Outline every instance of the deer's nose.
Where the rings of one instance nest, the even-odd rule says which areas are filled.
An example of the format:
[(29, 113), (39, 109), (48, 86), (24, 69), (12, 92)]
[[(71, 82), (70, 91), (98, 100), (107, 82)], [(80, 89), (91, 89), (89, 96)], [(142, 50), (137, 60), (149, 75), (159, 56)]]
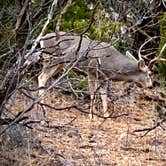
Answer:
[(148, 81), (150, 82), (146, 82), (145, 87), (146, 88), (150, 88), (150, 90), (153, 86), (153, 85), (152, 81)]
[(152, 88), (153, 86), (152, 80), (148, 80), (150, 81), (146, 82), (146, 87), (148, 88)]

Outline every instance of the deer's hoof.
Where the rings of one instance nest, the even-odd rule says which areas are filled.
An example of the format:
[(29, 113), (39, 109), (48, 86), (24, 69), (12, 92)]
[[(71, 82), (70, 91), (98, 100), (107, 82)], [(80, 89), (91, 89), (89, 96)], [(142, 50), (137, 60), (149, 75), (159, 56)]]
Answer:
[(105, 118), (106, 118), (110, 117), (110, 113), (108, 111), (104, 113), (103, 116)]

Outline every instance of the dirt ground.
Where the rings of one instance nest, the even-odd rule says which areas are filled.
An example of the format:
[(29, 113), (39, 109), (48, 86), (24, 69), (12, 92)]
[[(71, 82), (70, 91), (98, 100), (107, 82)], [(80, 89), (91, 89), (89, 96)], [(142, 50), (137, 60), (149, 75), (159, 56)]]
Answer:
[[(28, 142), (20, 145), (17, 143), (11, 144), (11, 138), (2, 141), (1, 137), (0, 160), (0, 165), (20, 165), (61, 166), (166, 166), (166, 132), (164, 131), (165, 123), (146, 134), (147, 130), (140, 132), (135, 132), (133, 131), (150, 128), (156, 125), (157, 121), (161, 121), (158, 116), (155, 106), (157, 102), (144, 98), (143, 95), (148, 93), (152, 93), (151, 90), (144, 90), (132, 85), (127, 84), (124, 89), (122, 82), (114, 85), (110, 94), (110, 106), (109, 110), (112, 117), (104, 119), (95, 115), (93, 120), (90, 119), (88, 114), (83, 111), (89, 111), (84, 109), (88, 104), (89, 100), (80, 107), (80, 110), (74, 107), (56, 110), (47, 107), (46, 109), (48, 124), (44, 124), (41, 128), (38, 124), (38, 128), (29, 129), (25, 129), (26, 131), (30, 131), (31, 134), (26, 134)], [(78, 100), (75, 100), (73, 95), (66, 95), (54, 90), (45, 98), (45, 103), (56, 108), (60, 108), (74, 104), (78, 104)], [(9, 108), (16, 112), (26, 107), (28, 102), (19, 94), (16, 95), (17, 100), (10, 101), (14, 106)], [(38, 109), (40, 109), (39, 106), (35, 106), (30, 116)], [(96, 113), (102, 116), (102, 112), (96, 111)]]

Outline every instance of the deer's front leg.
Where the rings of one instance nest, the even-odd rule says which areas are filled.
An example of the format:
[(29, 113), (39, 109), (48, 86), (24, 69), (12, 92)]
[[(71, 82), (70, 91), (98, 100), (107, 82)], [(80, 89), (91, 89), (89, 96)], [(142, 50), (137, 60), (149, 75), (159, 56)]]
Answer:
[(96, 98), (97, 94), (96, 96), (98, 85), (98, 84), (96, 76), (90, 73), (88, 73), (88, 82), (89, 86), (90, 98), (91, 99), (90, 104), (90, 118), (93, 119), (93, 113), (95, 106)]
[(100, 94), (102, 102), (103, 115), (104, 117), (108, 117), (109, 116), (108, 109), (107, 95), (108, 91), (108, 82), (106, 79), (105, 81), (101, 83), (100, 92)]

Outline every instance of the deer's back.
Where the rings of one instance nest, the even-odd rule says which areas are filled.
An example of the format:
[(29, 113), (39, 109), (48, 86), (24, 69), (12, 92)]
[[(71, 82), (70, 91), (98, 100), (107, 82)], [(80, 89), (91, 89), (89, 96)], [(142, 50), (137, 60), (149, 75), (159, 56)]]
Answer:
[[(73, 62), (78, 58), (80, 58), (80, 60), (76, 66), (86, 71), (96, 72), (96, 68), (97, 68), (103, 72), (107, 77), (113, 77), (118, 74), (129, 73), (138, 70), (138, 66), (136, 61), (134, 61), (130, 58), (122, 54), (115, 48), (109, 44), (108, 43), (92, 40), (86, 37), (83, 37), (81, 43), (80, 40), (80, 36), (78, 35), (66, 34), (65, 32), (61, 32), (57, 35), (56, 33), (51, 33), (44, 36), (42, 40), (41, 45), (44, 50), (43, 57), (44, 59), (48, 59), (51, 57), (49, 56), (63, 58), (61, 61), (63, 60), (66, 62)], [(55, 62), (56, 61), (60, 60), (57, 58), (55, 58)], [(54, 63), (54, 60), (51, 60), (51, 63)], [(79, 46), (80, 42), (81, 44), (79, 49)]]

